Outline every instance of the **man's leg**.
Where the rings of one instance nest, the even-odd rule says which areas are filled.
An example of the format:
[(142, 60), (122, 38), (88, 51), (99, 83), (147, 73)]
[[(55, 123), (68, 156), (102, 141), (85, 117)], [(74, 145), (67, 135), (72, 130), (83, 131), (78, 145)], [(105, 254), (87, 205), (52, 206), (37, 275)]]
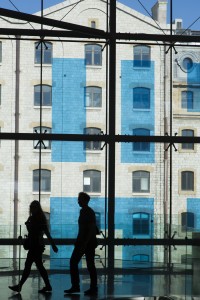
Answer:
[(80, 252), (80, 248), (75, 246), (75, 247), (72, 253), (70, 260), (70, 268), (71, 282), (72, 286), (70, 289), (66, 290), (64, 290), (64, 293), (75, 293), (80, 292), (80, 281), (79, 274), (78, 265), (82, 257), (83, 253)]
[(98, 292), (97, 283), (97, 273), (95, 265), (95, 259), (94, 261), (95, 255), (95, 249), (94, 247), (90, 247), (88, 246), (85, 253), (86, 257), (87, 267), (89, 272), (90, 278), (90, 289), (84, 293), (89, 295), (92, 294), (96, 294)]

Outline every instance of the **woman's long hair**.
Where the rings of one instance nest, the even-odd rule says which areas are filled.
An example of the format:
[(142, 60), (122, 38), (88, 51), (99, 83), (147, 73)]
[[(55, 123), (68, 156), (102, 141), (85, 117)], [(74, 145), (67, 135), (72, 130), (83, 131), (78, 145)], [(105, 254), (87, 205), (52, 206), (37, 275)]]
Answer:
[(47, 221), (45, 215), (39, 202), (40, 201), (35, 200), (31, 202), (29, 210), (30, 214), (34, 219), (36, 221), (41, 224), (46, 225), (47, 225)]

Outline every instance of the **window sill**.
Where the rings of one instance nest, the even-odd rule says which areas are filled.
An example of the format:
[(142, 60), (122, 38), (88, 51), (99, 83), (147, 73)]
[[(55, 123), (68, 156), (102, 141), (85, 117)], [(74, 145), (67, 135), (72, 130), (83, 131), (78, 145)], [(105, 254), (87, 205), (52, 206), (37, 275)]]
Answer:
[(94, 69), (102, 69), (102, 65), (86, 65), (86, 68), (89, 69), (89, 68)]
[(134, 196), (139, 196), (143, 197), (146, 196), (150, 196), (150, 192), (140, 192), (142, 193), (136, 192), (138, 193), (132, 193), (132, 196), (136, 197)]
[(92, 110), (90, 111), (97, 110), (98, 111), (102, 109), (102, 107), (85, 107), (86, 110)]
[[(50, 190), (49, 192), (45, 192), (41, 191), (40, 194), (43, 195), (50, 195), (51, 194)], [(33, 195), (39, 195), (39, 191), (37, 192), (32, 192)]]
[[(44, 109), (52, 109), (52, 106), (41, 106), (43, 110)], [(40, 109), (40, 106), (34, 106), (34, 109)]]
[[(44, 64), (43, 62), (42, 66), (45, 67), (52, 67), (52, 63), (50, 64)], [(36, 67), (40, 67), (42, 65), (39, 63), (34, 63), (35, 68)]]
[(138, 108), (137, 110), (137, 108), (133, 108), (133, 111), (136, 112), (141, 112), (139, 111), (144, 112), (151, 112), (151, 109), (147, 109), (143, 108), (142, 110), (142, 108)]
[(85, 153), (90, 154), (100, 154), (103, 152), (100, 150), (85, 150)]
[(97, 197), (101, 196), (101, 193), (87, 192), (85, 193), (87, 193), (92, 197)]
[(189, 191), (185, 191), (181, 190), (180, 192), (179, 190), (179, 195), (195, 195), (196, 193), (196, 191), (191, 191), (193, 190)]
[[(43, 153), (51, 153), (51, 149), (41, 149), (42, 154)], [(35, 153), (39, 153), (40, 151), (39, 149), (33, 149), (34, 154)]]

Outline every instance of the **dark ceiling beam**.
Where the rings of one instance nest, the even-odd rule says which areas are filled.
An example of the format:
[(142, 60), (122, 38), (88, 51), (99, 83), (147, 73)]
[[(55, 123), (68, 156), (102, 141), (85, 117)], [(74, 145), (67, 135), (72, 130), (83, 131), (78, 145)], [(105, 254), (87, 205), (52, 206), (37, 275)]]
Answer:
[[(46, 134), (42, 133), (41, 134), (37, 133), (6, 133), (0, 132), (0, 140), (40, 140), (69, 141), (101, 141), (109, 143), (112, 138), (108, 135), (92, 135), (72, 134), (54, 134), (50, 133)], [(178, 143), (200, 143), (200, 137), (169, 136), (168, 135), (164, 136), (142, 136), (122, 135), (115, 135), (113, 138), (115, 142), (126, 142), (124, 143), (133, 142), (143, 142), (166, 143), (171, 144)]]
[(200, 36), (190, 35), (180, 35), (154, 34), (135, 33), (116, 33), (116, 40), (131, 40), (135, 41), (139, 40), (144, 41), (159, 41), (171, 43), (182, 42), (200, 42)]
[[(0, 28), (0, 35), (26, 36), (31, 37), (54, 37), (69, 38), (67, 37), (74, 38), (95, 38), (102, 39), (102, 38), (101, 34), (99, 37), (98, 35), (92, 36), (90, 34), (77, 32), (78, 31), (74, 31), (54, 30), (48, 30), (42, 29), (44, 30), (34, 29), (26, 29), (6, 28)], [(105, 37), (104, 40), (106, 39)]]
[[(8, 28), (0, 28), (0, 35), (12, 35), (27, 36), (32, 37), (30, 36), (47, 37), (58, 37), (65, 38), (63, 37), (77, 38), (91, 38), (109, 40), (110, 34), (105, 32), (102, 34), (98, 34), (98, 30), (95, 35), (91, 34), (86, 31), (79, 32), (72, 30), (73, 31), (55, 30), (26, 29)], [(132, 41), (160, 41), (166, 43), (174, 43), (179, 42), (177, 43), (192, 42), (200, 42), (200, 36), (175, 35), (151, 34), (145, 34), (137, 33), (139, 34), (123, 33), (116, 33), (116, 40)]]
[(24, 21), (31, 22), (35, 23), (49, 26), (63, 29), (68, 30), (72, 30), (78, 32), (87, 33), (88, 35), (90, 34), (93, 36), (100, 35), (104, 36), (105, 34), (104, 30), (95, 29), (88, 27), (65, 22), (49, 18), (37, 16), (35, 15), (24, 13), (16, 11), (0, 8), (0, 16), (9, 17), (7, 18), (12, 18)]

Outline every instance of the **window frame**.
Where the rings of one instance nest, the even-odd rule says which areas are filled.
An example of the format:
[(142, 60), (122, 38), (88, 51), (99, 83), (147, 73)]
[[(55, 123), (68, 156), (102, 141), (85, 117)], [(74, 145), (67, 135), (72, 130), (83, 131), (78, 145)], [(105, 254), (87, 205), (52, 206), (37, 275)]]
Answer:
[[(149, 236), (150, 234), (150, 214), (145, 212), (134, 212), (132, 215), (132, 231), (134, 236), (137, 235)], [(138, 216), (136, 215), (140, 215), (140, 218), (134, 218), (134, 216)], [(139, 226), (139, 230), (138, 228), (135, 228)], [(138, 221), (133, 221), (136, 220)], [(147, 219), (146, 217), (147, 215)], [(139, 224), (136, 224), (137, 223)], [(145, 228), (146, 227), (148, 228)]]
[[(151, 47), (146, 45), (136, 45), (134, 46), (133, 47), (133, 65), (134, 67), (143, 68), (150, 68), (151, 66)], [(146, 58), (146, 59), (143, 58), (147, 57)]]
[[(92, 66), (101, 67), (102, 65), (102, 46), (98, 44), (86, 44), (85, 47), (85, 65), (88, 66)], [(99, 57), (100, 58), (96, 61), (99, 61), (99, 63), (95, 63), (97, 57)], [(91, 49), (88, 48), (92, 47), (91, 48)]]
[[(188, 170), (183, 170), (185, 171), (181, 171), (181, 191), (184, 192), (194, 192), (195, 190), (195, 184), (194, 179), (195, 181), (195, 176), (194, 171)], [(190, 188), (190, 184), (189, 180), (192, 180), (192, 188)], [(189, 175), (193, 176), (191, 177), (193, 178), (189, 179)], [(185, 182), (185, 187), (183, 186), (184, 184), (184, 180)], [(186, 178), (182, 177), (185, 176), (186, 176)]]
[[(46, 42), (45, 40), (45, 45), (43, 45), (42, 50), (43, 51), (42, 58), (42, 64), (46, 65), (50, 65), (52, 64), (53, 52), (53, 44), (50, 42)], [(34, 63), (37, 65), (41, 64), (41, 42), (35, 42), (34, 45), (35, 52)], [(50, 58), (47, 59), (47, 55), (49, 54), (50, 52)], [(50, 46), (50, 49), (47, 49), (45, 48), (49, 46)], [(38, 48), (37, 50), (37, 46), (39, 46)], [(47, 60), (47, 63), (46, 61)]]
[(2, 41), (0, 41), (0, 65), (2, 62), (2, 47), (3, 49), (2, 45)]
[[(150, 172), (145, 170), (137, 170), (132, 172), (132, 193), (137, 194), (149, 194), (150, 192)], [(142, 190), (141, 187), (142, 183), (142, 179), (146, 179), (144, 180), (143, 181), (143, 185), (147, 184), (147, 189)], [(139, 183), (139, 185), (136, 181), (134, 184), (134, 179), (140, 182)], [(135, 189), (134, 186), (138, 186), (139, 188)], [(147, 176), (142, 176), (142, 175), (146, 175)], [(133, 176), (136, 175), (138, 176)]]
[[(42, 142), (44, 143), (40, 143), (42, 151), (43, 150), (51, 150), (51, 142), (50, 140), (46, 140), (44, 141)], [(47, 133), (47, 134), (52, 132), (52, 128), (46, 126), (42, 126), (41, 129), (41, 133)], [(40, 149), (39, 142), (38, 144), (38, 140), (34, 140), (33, 143), (33, 149), (38, 150)], [(40, 126), (36, 126), (33, 128), (33, 132), (38, 133), (40, 133)], [(37, 143), (38, 145), (36, 148)], [(47, 142), (48, 145), (46, 145)], [(45, 148), (44, 147), (45, 144)]]
[[(85, 102), (84, 104), (86, 108), (101, 108), (102, 106), (102, 88), (97, 86), (86, 86), (85, 89)], [(99, 101), (97, 100), (96, 102), (95, 98), (97, 97), (98, 98), (99, 96)], [(95, 105), (95, 103), (99, 103), (99, 105)], [(87, 104), (89, 101), (89, 105)]]
[[(150, 151), (150, 142), (133, 142), (133, 152), (142, 152), (149, 153)], [(145, 128), (136, 128), (134, 129), (133, 130), (133, 134), (134, 136), (141, 135), (146, 136), (150, 136), (150, 130)], [(149, 134), (144, 134), (142, 133), (146, 133), (145, 132)]]
[[(43, 193), (50, 193), (51, 191), (51, 170), (45, 169), (41, 169), (41, 186), (40, 186), (42, 194)], [(33, 172), (33, 193), (39, 193), (39, 169), (34, 169)], [(44, 188), (43, 189), (43, 184), (46, 187)]]
[(151, 108), (151, 92), (150, 88), (144, 87), (134, 87), (133, 90), (133, 110), (150, 110)]
[[(194, 143), (182, 143), (181, 145), (181, 149), (185, 151), (193, 151), (195, 150), (195, 146)], [(195, 135), (195, 131), (192, 129), (182, 129), (181, 132), (181, 136), (187, 136), (194, 137)], [(187, 133), (191, 132), (189, 133), (192, 133), (192, 135), (188, 134), (183, 134), (183, 132)]]
[[(46, 107), (50, 108), (52, 105), (52, 86), (47, 84), (41, 84), (43, 85), (38, 84), (36, 85), (34, 85), (34, 107), (40, 107), (40, 95), (41, 91), (40, 88), (42, 85), (42, 107)], [(49, 93), (49, 101), (48, 99), (49, 104), (48, 105), (45, 103), (47, 105), (44, 105), (44, 100), (46, 103), (46, 98)], [(48, 86), (49, 90), (50, 91), (45, 91), (43, 90), (47, 88)], [(39, 91), (36, 91), (36, 90), (38, 87)], [(37, 98), (39, 98), (39, 104), (37, 99)], [(46, 92), (46, 96), (45, 94)]]
[[(193, 212), (182, 212), (181, 215), (181, 225), (182, 231), (193, 231), (193, 230), (195, 227), (195, 216)], [(192, 226), (189, 226), (190, 225)]]
[(189, 90), (183, 90), (185, 91), (181, 91), (181, 107), (182, 109), (193, 110), (194, 108), (194, 92)]
[[(83, 191), (87, 193), (95, 193), (100, 194), (101, 192), (101, 171), (93, 169), (83, 170)], [(89, 179), (89, 184), (84, 184), (86, 183), (86, 179)], [(95, 180), (99, 180), (99, 182), (95, 182)], [(96, 184), (97, 188), (95, 186)], [(90, 188), (85, 188), (88, 187)]]
[[(101, 141), (85, 141), (84, 144), (84, 150), (87, 151), (101, 151)], [(100, 128), (92, 127), (87, 127), (85, 128), (84, 129), (84, 134), (89, 135), (100, 135), (101, 131), (101, 129)]]

